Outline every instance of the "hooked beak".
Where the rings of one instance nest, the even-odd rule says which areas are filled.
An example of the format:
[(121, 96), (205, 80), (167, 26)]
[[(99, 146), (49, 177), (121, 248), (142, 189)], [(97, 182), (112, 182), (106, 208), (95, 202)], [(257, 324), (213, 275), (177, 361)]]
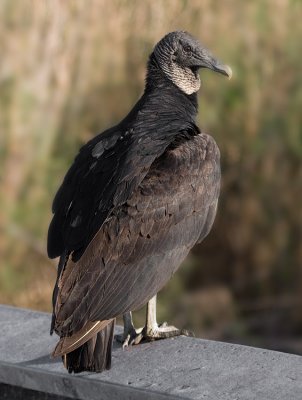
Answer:
[(232, 70), (228, 65), (220, 64), (220, 63), (216, 61), (216, 63), (209, 68), (216, 72), (220, 73), (228, 77), (229, 81), (232, 77)]
[(228, 77), (228, 79), (231, 79), (232, 75), (232, 69), (227, 65), (225, 65), (221, 63), (211, 55), (211, 53), (207, 51), (206, 54), (204, 51), (197, 55), (199, 56), (198, 57), (199, 63), (198, 67), (201, 68), (206, 68), (214, 71), (224, 75)]

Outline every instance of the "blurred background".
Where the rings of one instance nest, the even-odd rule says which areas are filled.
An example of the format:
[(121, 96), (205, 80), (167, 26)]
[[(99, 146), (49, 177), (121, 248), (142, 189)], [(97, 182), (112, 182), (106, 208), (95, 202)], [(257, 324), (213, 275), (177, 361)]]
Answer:
[[(301, 65), (302, 21), (302, 3), (298, 0), (256, 0), (252, 1), (228, 0), (144, 0), (79, 1), (0, 0), (0, 182), (0, 303), (48, 311), (56, 273), (56, 260), (47, 260), (46, 242), (52, 199), (66, 171), (81, 145), (97, 133), (118, 122), (131, 108), (143, 91), (146, 60), (155, 43), (167, 32), (178, 29), (187, 30), (196, 36), (222, 61), (232, 66), (234, 74), (231, 82), (209, 71), (202, 71), (199, 124), (204, 131), (214, 136), (221, 150), (223, 179), (222, 190), (217, 218), (213, 230), (204, 242), (193, 250), (183, 266), (159, 296), (159, 321), (167, 320), (177, 326), (193, 330), (196, 336), (246, 344), (302, 354), (302, 70)], [(136, 324), (143, 324), (144, 310), (135, 315)]]

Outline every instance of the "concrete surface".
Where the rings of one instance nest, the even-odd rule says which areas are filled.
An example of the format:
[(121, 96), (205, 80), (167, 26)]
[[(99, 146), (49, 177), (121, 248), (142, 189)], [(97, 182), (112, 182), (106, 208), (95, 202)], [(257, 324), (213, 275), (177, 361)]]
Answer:
[(261, 349), (212, 341), (183, 337), (139, 345), (123, 351), (120, 345), (114, 344), (112, 369), (101, 374), (85, 373), (70, 376), (63, 367), (60, 359), (51, 360), (49, 355), (57, 340), (56, 335), (49, 337), (50, 314), (42, 313), (0, 305), (0, 324), (1, 328), (0, 345), (0, 383), (43, 392), (48, 394), (88, 400), (145, 399), (196, 399), (221, 400), (302, 400), (302, 357)]

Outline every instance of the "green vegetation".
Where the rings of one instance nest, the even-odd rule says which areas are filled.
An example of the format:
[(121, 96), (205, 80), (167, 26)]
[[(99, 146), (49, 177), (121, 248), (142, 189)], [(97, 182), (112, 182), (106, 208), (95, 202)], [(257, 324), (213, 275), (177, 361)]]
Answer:
[(207, 0), (131, 0), (59, 2), (55, 1), (19, 1), (1, 0), (0, 5), (0, 44), (1, 54), (0, 77), (0, 252), (0, 302), (49, 310), (51, 293), (55, 275), (55, 264), (45, 257), (45, 248), (47, 229), (51, 215), (51, 201), (67, 169), (81, 144), (97, 133), (120, 120), (136, 101), (143, 89), (146, 58), (158, 39), (168, 31), (182, 29), (190, 31), (211, 49), (214, 54), (233, 68), (234, 76), (230, 82), (208, 71), (203, 71), (199, 121), (201, 127), (216, 138), (222, 154), (223, 184), (218, 216), (213, 231), (203, 244), (195, 249), (186, 264), (170, 283), (160, 297), (160, 317), (194, 329), (199, 335), (245, 341), (302, 353), (302, 344), (295, 339), (302, 333), (302, 109), (302, 75), (301, 70), (302, 2), (291, 0), (219, 1)]

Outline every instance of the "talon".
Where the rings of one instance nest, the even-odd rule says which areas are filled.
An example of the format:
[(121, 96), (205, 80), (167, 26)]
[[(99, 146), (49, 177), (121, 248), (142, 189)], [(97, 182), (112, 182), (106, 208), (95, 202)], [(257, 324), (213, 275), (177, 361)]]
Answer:
[(130, 346), (138, 344), (142, 341), (144, 337), (142, 333), (143, 329), (144, 328), (135, 329), (132, 323), (132, 320), (129, 324), (129, 320), (128, 320), (125, 325), (124, 333), (123, 334), (115, 335), (115, 340), (121, 343), (122, 343), (122, 348), (125, 349)]
[(152, 341), (161, 339), (170, 338), (177, 336), (184, 335), (184, 336), (195, 337), (194, 333), (185, 329), (179, 329), (173, 326), (169, 326), (167, 322), (163, 322), (162, 324), (158, 325), (156, 321), (156, 295), (147, 303), (146, 323), (145, 328), (135, 329), (133, 324), (131, 312), (128, 312), (123, 315), (124, 323), (124, 334), (115, 336), (116, 340), (122, 343), (123, 350), (129, 346), (136, 345), (145, 341)]
[(124, 349), (128, 347), (130, 338), (130, 334), (129, 336), (128, 334), (122, 343), (122, 348)]
[(190, 337), (195, 337), (195, 336), (194, 332), (184, 329), (181, 329), (181, 331), (180, 335)]
[[(144, 336), (143, 336), (142, 332), (141, 332), (137, 334), (135, 338), (133, 338), (130, 344), (132, 345), (136, 345), (138, 344), (143, 340)], [(140, 329), (141, 331), (143, 330), (141, 329)]]

